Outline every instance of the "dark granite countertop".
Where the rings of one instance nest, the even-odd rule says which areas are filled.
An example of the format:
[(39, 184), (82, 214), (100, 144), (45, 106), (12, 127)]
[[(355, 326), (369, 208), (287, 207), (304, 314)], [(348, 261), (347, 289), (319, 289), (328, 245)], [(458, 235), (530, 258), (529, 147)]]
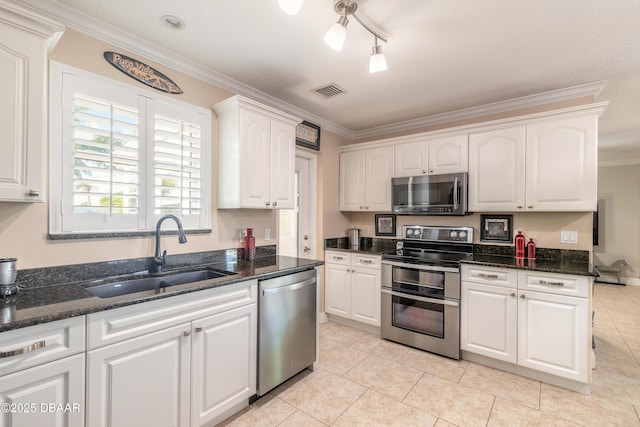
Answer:
[(592, 276), (600, 275), (591, 263), (569, 259), (534, 259), (536, 260), (522, 259), (518, 260), (512, 256), (478, 254), (474, 254), (472, 259), (461, 261), (464, 263), (482, 265), (494, 267), (509, 268), (524, 270), (575, 275)]
[(169, 274), (181, 271), (211, 268), (229, 271), (236, 274), (220, 278), (169, 287), (159, 294), (154, 290), (140, 292), (108, 298), (100, 298), (92, 295), (85, 290), (86, 286), (132, 278), (132, 275), (119, 275), (117, 279), (111, 276), (101, 280), (87, 280), (57, 284), (45, 283), (34, 286), (28, 286), (18, 294), (0, 300), (0, 332), (39, 324), (159, 299), (206, 289), (223, 286), (251, 279), (263, 279), (310, 269), (323, 264), (323, 261), (304, 259), (274, 255), (257, 258), (253, 261), (235, 260), (188, 266), (182, 266), (176, 269), (168, 270), (163, 274)]
[(333, 238), (325, 239), (325, 250), (333, 250), (356, 253), (360, 253), (372, 255), (378, 255), (388, 251), (394, 250), (397, 240), (395, 239), (383, 239), (364, 237), (360, 238), (358, 249), (352, 249), (350, 245), (347, 237), (343, 237), (339, 238)]

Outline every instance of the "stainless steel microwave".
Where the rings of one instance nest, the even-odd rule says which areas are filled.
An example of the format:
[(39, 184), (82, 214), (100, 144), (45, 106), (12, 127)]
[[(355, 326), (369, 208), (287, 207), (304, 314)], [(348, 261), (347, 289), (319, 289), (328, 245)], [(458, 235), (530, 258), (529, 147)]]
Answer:
[(461, 173), (392, 178), (392, 191), (393, 213), (401, 215), (467, 215), (468, 173)]

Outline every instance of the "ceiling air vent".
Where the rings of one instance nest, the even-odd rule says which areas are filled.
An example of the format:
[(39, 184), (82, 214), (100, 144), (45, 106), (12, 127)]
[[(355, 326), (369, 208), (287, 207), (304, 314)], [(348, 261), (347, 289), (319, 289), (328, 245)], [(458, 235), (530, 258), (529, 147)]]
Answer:
[(311, 90), (316, 93), (325, 98), (330, 98), (347, 92), (335, 83), (330, 83), (330, 84), (320, 87)]

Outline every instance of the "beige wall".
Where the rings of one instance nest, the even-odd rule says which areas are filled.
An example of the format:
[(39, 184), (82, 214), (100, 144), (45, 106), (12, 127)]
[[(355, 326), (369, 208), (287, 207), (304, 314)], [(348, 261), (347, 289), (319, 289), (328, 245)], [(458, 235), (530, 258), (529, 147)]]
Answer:
[[(151, 256), (154, 249), (154, 239), (150, 237), (48, 241), (48, 204), (0, 203), (0, 257), (17, 257), (19, 269)], [(51, 55), (52, 60), (70, 65), (132, 85), (149, 89), (117, 70), (104, 60), (103, 52), (108, 50), (122, 53), (137, 58), (167, 75), (183, 89), (183, 94), (170, 97), (209, 109), (214, 104), (234, 94), (158, 64), (71, 30), (67, 30)], [(216, 120), (212, 112), (212, 177), (213, 185), (212, 234), (189, 235), (187, 244), (179, 245), (175, 236), (163, 237), (162, 244), (169, 254), (192, 252), (239, 247), (239, 229), (251, 227), (256, 230), (256, 245), (277, 244), (274, 238), (267, 243), (262, 240), (265, 228), (271, 228), (271, 236), (276, 236), (276, 211), (256, 210), (215, 210), (217, 179), (216, 169), (217, 159)]]
[(319, 181), (322, 182), (323, 190), (323, 207), (322, 211), (323, 233), (324, 238), (341, 237), (346, 235), (346, 229), (350, 227), (350, 223), (348, 217), (343, 213), (339, 211), (339, 147), (348, 143), (350, 140), (332, 133), (323, 131), (321, 147), (322, 155), (322, 167), (320, 167), (320, 174)]
[(623, 271), (623, 276), (627, 278), (627, 282), (634, 284), (640, 284), (639, 278), (640, 272), (640, 164), (600, 167), (598, 173), (599, 221), (599, 244), (594, 247), (594, 257), (597, 264), (609, 265), (618, 259), (625, 259), (631, 266)]

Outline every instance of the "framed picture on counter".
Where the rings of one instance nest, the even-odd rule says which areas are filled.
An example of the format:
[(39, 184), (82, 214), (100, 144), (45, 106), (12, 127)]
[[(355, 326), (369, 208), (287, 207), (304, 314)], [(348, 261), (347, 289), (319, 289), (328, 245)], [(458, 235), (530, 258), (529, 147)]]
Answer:
[(511, 243), (512, 241), (513, 225), (513, 215), (487, 215), (481, 214), (480, 217), (480, 241), (487, 242), (500, 242)]
[(396, 236), (396, 216), (392, 214), (375, 214), (375, 236)]

